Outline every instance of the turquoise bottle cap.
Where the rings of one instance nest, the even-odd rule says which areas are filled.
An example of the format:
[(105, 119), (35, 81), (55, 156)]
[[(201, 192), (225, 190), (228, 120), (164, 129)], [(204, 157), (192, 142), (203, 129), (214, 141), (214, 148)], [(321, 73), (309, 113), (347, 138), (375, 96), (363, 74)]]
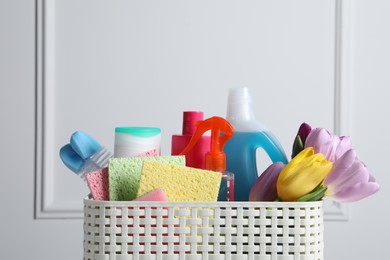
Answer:
[(131, 135), (139, 137), (143, 137), (147, 138), (148, 137), (152, 137), (160, 134), (161, 133), (161, 129), (160, 128), (150, 127), (116, 127), (115, 130), (116, 133), (122, 133)]

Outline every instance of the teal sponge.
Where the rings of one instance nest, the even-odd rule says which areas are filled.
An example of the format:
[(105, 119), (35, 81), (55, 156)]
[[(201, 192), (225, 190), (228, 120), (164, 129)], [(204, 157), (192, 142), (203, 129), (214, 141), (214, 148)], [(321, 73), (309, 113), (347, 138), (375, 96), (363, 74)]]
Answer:
[(185, 156), (155, 156), (151, 157), (140, 157), (118, 158), (109, 158), (109, 196), (110, 200), (115, 201), (129, 201), (137, 198), (137, 194), (142, 171), (143, 161), (148, 161), (165, 163), (169, 164), (185, 166)]

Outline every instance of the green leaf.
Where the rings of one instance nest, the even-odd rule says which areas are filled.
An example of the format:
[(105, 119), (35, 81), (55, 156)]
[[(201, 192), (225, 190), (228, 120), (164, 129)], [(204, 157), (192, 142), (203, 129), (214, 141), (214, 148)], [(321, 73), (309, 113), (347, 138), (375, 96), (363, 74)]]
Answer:
[(322, 199), (327, 189), (328, 188), (320, 185), (319, 185), (310, 193), (303, 196), (296, 200), (299, 202), (317, 201)]
[(292, 154), (291, 158), (293, 158), (303, 150), (304, 148), (302, 141), (299, 135), (297, 135), (294, 141), (293, 146)]

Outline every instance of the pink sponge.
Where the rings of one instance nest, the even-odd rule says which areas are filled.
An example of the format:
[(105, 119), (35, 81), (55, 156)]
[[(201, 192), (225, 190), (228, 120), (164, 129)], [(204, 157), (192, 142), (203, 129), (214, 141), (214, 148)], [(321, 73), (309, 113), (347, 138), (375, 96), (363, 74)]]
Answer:
[(168, 200), (164, 191), (162, 188), (158, 188), (150, 192), (135, 199), (133, 200), (136, 201), (168, 201)]
[(108, 181), (108, 169), (106, 166), (106, 168), (86, 174), (86, 180), (90, 190), (93, 198), (96, 200), (102, 200), (107, 201), (109, 200)]

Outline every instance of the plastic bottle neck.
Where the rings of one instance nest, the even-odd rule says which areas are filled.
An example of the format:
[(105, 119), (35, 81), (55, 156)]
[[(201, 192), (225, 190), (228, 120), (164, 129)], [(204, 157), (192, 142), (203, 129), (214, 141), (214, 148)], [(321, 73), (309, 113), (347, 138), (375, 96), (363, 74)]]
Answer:
[(227, 119), (229, 122), (248, 121), (255, 121), (253, 110), (250, 104), (246, 103), (237, 103), (233, 104), (229, 104), (227, 112)]
[(208, 170), (217, 171), (222, 172), (226, 170), (226, 157), (225, 153), (221, 152), (219, 153), (208, 153), (206, 156), (206, 161), (205, 165), (206, 165), (205, 169)]
[(266, 131), (266, 128), (260, 123), (256, 121), (253, 110), (252, 105), (252, 98), (249, 92), (248, 88), (232, 88), (229, 92), (227, 112), (227, 119), (233, 126), (235, 131), (242, 132), (262, 131)]
[(183, 118), (182, 135), (192, 135), (195, 133), (196, 129), (196, 127), (195, 122), (204, 120), (203, 119), (203, 112), (195, 111), (187, 111), (183, 112)]

